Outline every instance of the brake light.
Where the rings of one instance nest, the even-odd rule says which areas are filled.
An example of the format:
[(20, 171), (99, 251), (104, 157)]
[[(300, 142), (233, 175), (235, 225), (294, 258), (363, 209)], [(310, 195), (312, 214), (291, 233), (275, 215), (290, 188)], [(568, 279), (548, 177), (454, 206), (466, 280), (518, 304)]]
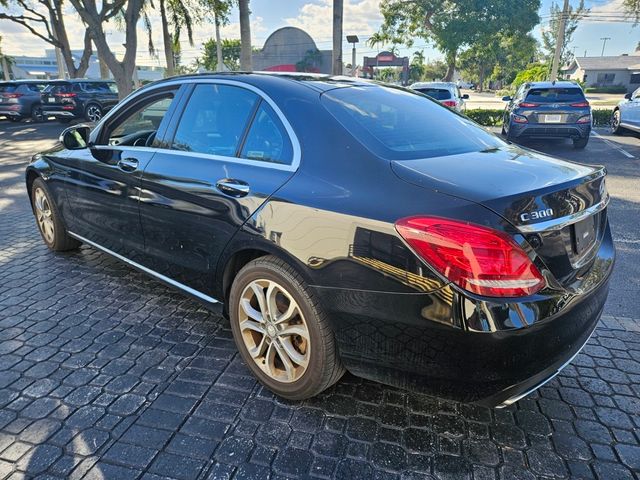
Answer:
[(456, 102), (452, 100), (446, 100), (441, 103), (445, 106), (450, 107), (454, 107), (456, 106)]
[(520, 104), (519, 102), (519, 107), (526, 108), (530, 108), (537, 107), (540, 105), (536, 103), (525, 102), (521, 102)]
[(24, 95), (20, 93), (6, 93), (1, 95), (6, 98), (18, 98)]
[(586, 101), (584, 102), (573, 103), (569, 105), (572, 107), (578, 107), (576, 108), (585, 107), (589, 107), (589, 105), (590, 105), (588, 101)]
[(399, 234), (414, 250), (424, 260), (446, 278), (465, 290), (484, 296), (499, 297), (517, 297), (531, 295), (540, 290), (545, 284), (542, 275), (521, 247), (505, 233), (479, 225), (436, 217), (420, 217), (403, 218), (395, 223), (395, 227)]
[(579, 124), (582, 124), (591, 123), (591, 115), (585, 115), (581, 117), (577, 120), (578, 125)]
[(528, 123), (528, 121), (526, 117), (520, 115), (514, 114), (512, 116), (514, 122), (523, 124), (524, 123)]
[(70, 98), (75, 97), (78, 95), (75, 93), (59, 93), (54, 95), (63, 98)]

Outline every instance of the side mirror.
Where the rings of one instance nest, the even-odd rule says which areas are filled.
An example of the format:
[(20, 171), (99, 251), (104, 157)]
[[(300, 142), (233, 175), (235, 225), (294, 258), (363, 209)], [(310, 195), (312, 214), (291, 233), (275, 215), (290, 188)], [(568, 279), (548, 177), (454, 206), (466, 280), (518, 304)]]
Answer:
[(626, 93), (628, 94), (625, 94), (624, 98), (628, 100), (631, 100), (632, 96), (632, 94), (630, 93)]
[(463, 94), (462, 97), (462, 99), (467, 100), (469, 99), (469, 95), (467, 94)]
[(70, 127), (64, 130), (61, 134), (59, 140), (67, 150), (77, 150), (87, 148), (89, 144), (90, 127), (86, 125), (75, 125), (77, 126)]
[(506, 102), (510, 102), (512, 99), (512, 97), (510, 96), (504, 96), (503, 98), (502, 96), (502, 101)]

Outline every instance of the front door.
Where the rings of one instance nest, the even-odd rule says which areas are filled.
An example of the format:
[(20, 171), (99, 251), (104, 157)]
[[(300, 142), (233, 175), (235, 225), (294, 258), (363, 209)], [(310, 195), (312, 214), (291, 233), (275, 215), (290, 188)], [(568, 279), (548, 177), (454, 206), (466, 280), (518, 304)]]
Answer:
[(158, 150), (145, 169), (141, 187), (140, 210), (146, 245), (146, 266), (202, 293), (211, 294), (213, 277), (219, 256), (234, 233), (265, 200), (293, 175), (299, 161), (299, 147), (283, 115), (276, 112), (277, 107), (259, 93), (241, 83), (217, 80), (193, 85), (181, 117), (175, 116), (174, 135), (167, 149)]
[(139, 214), (139, 190), (142, 173), (155, 152), (153, 142), (157, 132), (162, 128), (176, 91), (169, 89), (151, 97), (147, 96), (139, 102), (134, 102), (121, 113), (101, 125), (94, 145), (88, 149), (72, 151), (68, 159), (70, 175), (67, 193), (72, 215), (69, 223), (69, 229), (74, 233), (135, 261), (144, 250), (144, 243)]

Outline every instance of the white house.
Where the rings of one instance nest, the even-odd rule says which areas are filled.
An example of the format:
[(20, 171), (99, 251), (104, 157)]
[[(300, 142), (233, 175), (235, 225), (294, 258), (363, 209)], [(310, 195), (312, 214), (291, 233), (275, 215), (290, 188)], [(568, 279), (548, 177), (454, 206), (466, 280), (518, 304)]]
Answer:
[(576, 80), (584, 82), (586, 87), (595, 87), (622, 86), (626, 87), (627, 91), (631, 92), (640, 86), (640, 52), (637, 51), (630, 55), (590, 57), (575, 57), (568, 66), (564, 67), (561, 71), (563, 78), (572, 80)]

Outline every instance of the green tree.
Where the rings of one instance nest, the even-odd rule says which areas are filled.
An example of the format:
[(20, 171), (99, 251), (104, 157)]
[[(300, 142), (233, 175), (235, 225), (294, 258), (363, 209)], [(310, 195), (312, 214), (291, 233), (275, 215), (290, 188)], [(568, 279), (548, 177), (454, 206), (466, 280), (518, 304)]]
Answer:
[(322, 56), (321, 52), (317, 49), (309, 49), (305, 54), (304, 58), (300, 61), (296, 63), (296, 70), (299, 72), (318, 72), (319, 68), (322, 64)]
[[(223, 39), (220, 50), (223, 62), (230, 70), (238, 70), (240, 66), (241, 48), (241, 41), (236, 39)], [(211, 39), (203, 44), (204, 50), (203, 58), (198, 61), (206, 70), (213, 71), (218, 71), (218, 45), (215, 39)]]
[(444, 61), (440, 60), (434, 60), (429, 62), (424, 65), (424, 70), (422, 80), (429, 81), (440, 80), (444, 78), (446, 74), (447, 70), (447, 65)]
[(230, 20), (230, 14), (232, 6), (236, 3), (237, 0), (200, 0), (206, 12), (208, 12), (212, 15), (215, 28), (215, 40), (214, 45), (216, 49), (216, 69), (222, 71), (226, 63), (224, 60), (224, 53), (223, 51), (224, 43), (221, 37), (220, 30), (221, 26), (227, 25)]
[(545, 80), (548, 76), (549, 70), (549, 65), (545, 63), (536, 63), (528, 66), (528, 68), (522, 71), (517, 74), (512, 85), (515, 90), (522, 84), (528, 82), (537, 81), (541, 81)]
[(378, 36), (381, 41), (392, 44), (404, 44), (411, 47), (417, 38), (432, 42), (444, 54), (448, 69), (444, 79), (450, 82), (454, 73), (458, 54), (464, 47), (473, 45), (480, 39), (489, 37), (498, 33), (519, 34), (526, 34), (539, 22), (538, 11), (541, 0), (520, 0), (516, 2), (509, 0), (382, 0), (380, 6), (383, 17), (383, 23)]
[(425, 59), (423, 51), (416, 51), (413, 55), (409, 68), (409, 79), (411, 83), (420, 81), (423, 79), (425, 70), (425, 65), (424, 63)]
[(623, 0), (623, 10), (627, 15), (635, 20), (636, 24), (640, 23), (640, 0)]
[[(565, 22), (564, 42), (561, 48), (560, 65), (566, 64), (570, 59), (571, 53), (567, 47), (571, 42), (573, 34), (579, 25), (579, 21), (587, 15), (590, 10), (584, 6), (584, 0), (581, 0), (577, 7), (569, 6), (569, 12)], [(556, 39), (562, 15), (562, 9), (555, 1), (550, 8), (550, 18), (548, 27), (543, 29), (542, 34), (542, 46), (548, 62), (552, 62), (556, 46)]]

